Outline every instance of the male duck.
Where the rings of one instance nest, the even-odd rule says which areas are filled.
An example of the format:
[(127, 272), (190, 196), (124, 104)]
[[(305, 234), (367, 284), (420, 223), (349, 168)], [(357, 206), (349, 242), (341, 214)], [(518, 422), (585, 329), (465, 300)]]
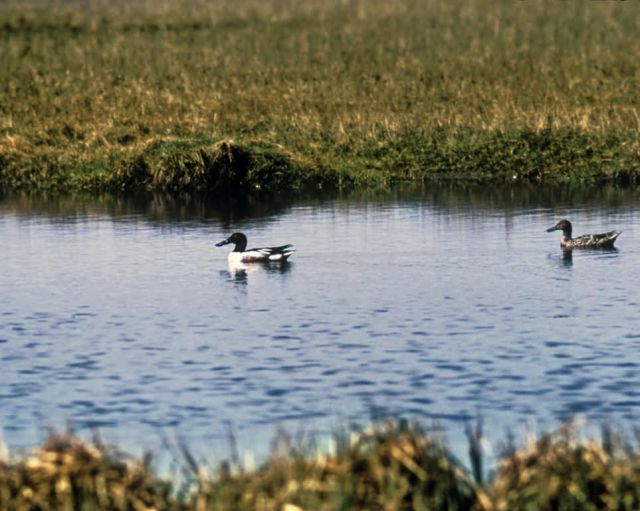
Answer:
[(219, 247), (231, 243), (235, 245), (234, 251), (230, 252), (228, 258), (230, 263), (270, 262), (285, 262), (292, 254), (295, 250), (294, 246), (290, 244), (274, 247), (253, 248), (246, 251), (247, 241), (247, 237), (242, 233), (237, 232), (233, 234), (228, 238), (216, 244)]
[(568, 220), (563, 219), (554, 226), (547, 229), (547, 233), (557, 230), (562, 230), (563, 234), (561, 241), (561, 247), (568, 249), (579, 248), (612, 248), (616, 239), (622, 233), (619, 231), (612, 231), (600, 234), (578, 236), (577, 238), (572, 238), (572, 225)]

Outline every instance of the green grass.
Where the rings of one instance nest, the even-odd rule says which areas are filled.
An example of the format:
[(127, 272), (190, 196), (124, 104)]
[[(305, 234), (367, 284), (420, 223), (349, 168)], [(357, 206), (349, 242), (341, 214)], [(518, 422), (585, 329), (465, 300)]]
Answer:
[(268, 0), (77, 2), (7, 1), (0, 4), (0, 188), (6, 190), (87, 191), (166, 190), (248, 191), (255, 188), (284, 191), (386, 187), (398, 181), (440, 178), (474, 180), (535, 180), (581, 182), (636, 182), (640, 173), (640, 44), (636, 34), (640, 13), (631, 2), (513, 2), (509, 0), (462, 2), (355, 0)]
[[(245, 511), (423, 510), (428, 511), (580, 511), (601, 510), (632, 511), (640, 507), (640, 451), (636, 443), (632, 445), (604, 429), (601, 441), (580, 437), (571, 425), (531, 442), (519, 449), (506, 448), (487, 482), (473, 477), (449, 452), (443, 440), (425, 433), (418, 425), (389, 420), (352, 434), (337, 435), (335, 452), (321, 453), (310, 443), (305, 446), (283, 442), (258, 469), (246, 470), (224, 460), (213, 473), (199, 465), (188, 451), (183, 452), (184, 474), (178, 484), (154, 474), (150, 457), (132, 458), (98, 441), (89, 443), (70, 435), (53, 436), (42, 446), (29, 454), (0, 461), (0, 509), (14, 511), (41, 510), (142, 510)], [(476, 462), (481, 462), (481, 437), (476, 430), (470, 436), (470, 449)]]

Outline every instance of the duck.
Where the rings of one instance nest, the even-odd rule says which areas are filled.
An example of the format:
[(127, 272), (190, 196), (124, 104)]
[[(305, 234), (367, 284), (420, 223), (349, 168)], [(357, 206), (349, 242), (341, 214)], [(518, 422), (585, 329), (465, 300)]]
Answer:
[(292, 244), (288, 244), (274, 247), (267, 247), (246, 249), (247, 245), (247, 238), (244, 233), (236, 232), (224, 240), (216, 244), (217, 248), (232, 243), (236, 246), (233, 251), (229, 253), (228, 259), (230, 263), (274, 262), (286, 262), (296, 249)]
[(562, 230), (563, 234), (561, 241), (561, 247), (566, 249), (581, 248), (612, 248), (621, 231), (611, 231), (599, 234), (590, 234), (572, 238), (572, 225), (569, 220), (563, 219), (553, 226), (547, 229), (546, 232), (550, 232), (558, 230)]

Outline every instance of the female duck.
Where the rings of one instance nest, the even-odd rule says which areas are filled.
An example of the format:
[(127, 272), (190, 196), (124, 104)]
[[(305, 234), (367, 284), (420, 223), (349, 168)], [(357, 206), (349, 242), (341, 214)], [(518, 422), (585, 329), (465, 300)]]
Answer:
[(600, 234), (578, 236), (577, 238), (572, 238), (572, 225), (568, 220), (563, 219), (554, 226), (547, 229), (548, 233), (556, 230), (562, 230), (563, 234), (561, 241), (561, 247), (568, 249), (579, 248), (612, 248), (616, 239), (622, 233), (619, 231), (612, 231)]
[(234, 233), (228, 238), (216, 244), (219, 247), (231, 243), (235, 245), (234, 250), (229, 254), (228, 259), (230, 263), (270, 262), (285, 262), (292, 254), (295, 250), (294, 246), (290, 244), (276, 247), (253, 248), (246, 251), (247, 241), (246, 236), (242, 233)]

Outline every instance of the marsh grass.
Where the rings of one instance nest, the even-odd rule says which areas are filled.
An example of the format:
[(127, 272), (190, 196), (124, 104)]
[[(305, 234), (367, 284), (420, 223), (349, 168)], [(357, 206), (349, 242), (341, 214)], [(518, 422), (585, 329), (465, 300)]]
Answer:
[(355, 0), (274, 0), (146, 2), (141, 0), (69, 2), (3, 2), (0, 6), (0, 187), (8, 189), (85, 189), (90, 190), (153, 189), (234, 186), (218, 166), (207, 167), (205, 154), (216, 161), (215, 148), (226, 143), (246, 156), (237, 160), (233, 172), (253, 174), (247, 185), (278, 189), (378, 187), (396, 181), (432, 178), (636, 181), (640, 167), (640, 70), (639, 10), (630, 2), (513, 2), (509, 0), (466, 2)]
[(162, 509), (170, 499), (171, 486), (151, 472), (147, 460), (133, 460), (120, 453), (97, 442), (87, 443), (71, 435), (54, 435), (42, 446), (25, 459), (11, 461), (5, 460), (0, 461), (0, 509), (20, 511), (27, 510), (53, 510)]
[(555, 432), (530, 441), (526, 446), (505, 450), (487, 483), (477, 480), (451, 455), (442, 439), (426, 433), (419, 426), (398, 421), (384, 421), (356, 433), (337, 435), (335, 451), (322, 453), (310, 444), (281, 443), (259, 469), (244, 469), (226, 460), (212, 473), (200, 466), (189, 451), (183, 451), (186, 475), (178, 487), (153, 473), (150, 457), (132, 458), (98, 441), (85, 442), (70, 434), (52, 436), (44, 445), (27, 455), (0, 461), (0, 509), (14, 511), (39, 510), (226, 510), (285, 511), (354, 509), (361, 510), (509, 510), (520, 511), (609, 510), (636, 510), (640, 505), (640, 460), (637, 442), (632, 444), (606, 430), (601, 440), (588, 439), (572, 426), (566, 426)]
[(203, 483), (197, 498), (197, 506), (203, 509), (254, 509), (258, 510), (285, 509), (288, 505), (292, 511), (296, 509), (330, 510), (345, 509), (393, 509), (458, 510), (485, 509), (490, 504), (487, 495), (449, 453), (442, 441), (428, 436), (418, 426), (387, 422), (349, 436), (338, 437), (336, 452), (330, 456), (293, 448), (271, 457), (259, 471), (234, 477), (225, 476)]
[(565, 427), (555, 433), (545, 436), (519, 451), (515, 450), (502, 458), (490, 490), (496, 510), (524, 509), (529, 510), (631, 510), (640, 508), (640, 460), (638, 448), (628, 445), (620, 438), (611, 439), (607, 434), (603, 435), (603, 442), (580, 439), (573, 428)]

